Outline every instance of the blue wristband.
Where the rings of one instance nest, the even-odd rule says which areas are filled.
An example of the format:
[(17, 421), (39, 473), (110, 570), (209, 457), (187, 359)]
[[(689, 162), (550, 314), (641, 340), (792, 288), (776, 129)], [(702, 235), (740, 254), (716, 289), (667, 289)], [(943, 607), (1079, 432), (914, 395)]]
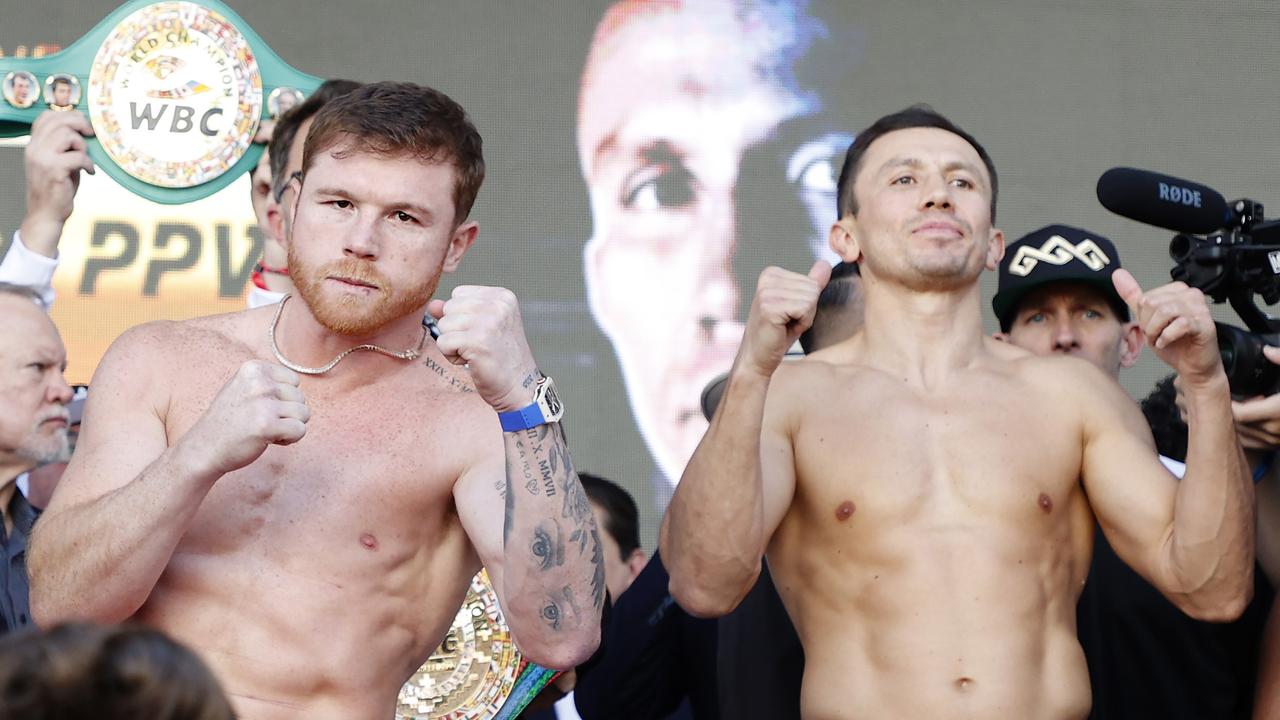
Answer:
[(512, 432), (519, 431), (547, 423), (539, 406), (536, 402), (519, 410), (504, 412), (498, 414), (503, 432)]

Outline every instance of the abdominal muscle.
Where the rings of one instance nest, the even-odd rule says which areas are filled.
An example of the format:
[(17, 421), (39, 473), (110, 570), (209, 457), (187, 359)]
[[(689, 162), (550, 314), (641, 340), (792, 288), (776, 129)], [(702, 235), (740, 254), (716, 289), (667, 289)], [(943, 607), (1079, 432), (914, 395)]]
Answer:
[(1024, 529), (952, 526), (884, 528), (874, 546), (859, 552), (847, 546), (801, 556), (792, 552), (803, 531), (794, 527), (777, 539), (770, 557), (780, 592), (796, 622), (807, 655), (801, 709), (806, 720), (833, 718), (1084, 718), (1089, 711), (1090, 695), (1087, 668), (1076, 635), (1074, 606), (1080, 583), (1069, 542), (1056, 546), (1042, 538), (1028, 542)]
[(443, 637), (463, 599), (472, 568), (464, 552), (448, 552), (459, 543), (445, 541), (439, 551), (427, 554), (404, 547), (399, 554), (384, 544), (379, 550), (399, 557), (373, 564), (330, 557), (328, 562), (317, 562), (314, 548), (310, 560), (296, 554), (265, 551), (252, 545), (228, 554), (204, 554), (179, 548), (136, 620), (162, 628), (193, 649), (211, 666), (242, 720), (306, 718), (391, 718), (399, 689)]

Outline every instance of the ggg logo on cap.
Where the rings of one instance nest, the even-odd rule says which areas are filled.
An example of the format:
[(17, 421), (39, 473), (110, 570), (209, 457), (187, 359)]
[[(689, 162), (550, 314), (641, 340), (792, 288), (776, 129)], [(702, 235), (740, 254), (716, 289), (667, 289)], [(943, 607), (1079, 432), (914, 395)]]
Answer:
[(1092, 271), (1099, 271), (1110, 264), (1111, 260), (1101, 248), (1092, 240), (1084, 240), (1077, 244), (1073, 244), (1059, 235), (1054, 235), (1038, 248), (1027, 246), (1019, 247), (1008, 268), (1009, 274), (1020, 277), (1026, 277), (1041, 262), (1057, 266), (1065, 265), (1073, 261), (1079, 261)]
[(128, 174), (144, 182), (167, 188), (185, 188), (203, 184), (223, 174), (245, 154), (257, 129), (262, 108), (262, 81), (257, 61), (242, 33), (217, 12), (190, 2), (161, 2), (140, 9), (121, 22), (104, 42), (96, 55), (89, 79), (89, 116), (103, 149)]

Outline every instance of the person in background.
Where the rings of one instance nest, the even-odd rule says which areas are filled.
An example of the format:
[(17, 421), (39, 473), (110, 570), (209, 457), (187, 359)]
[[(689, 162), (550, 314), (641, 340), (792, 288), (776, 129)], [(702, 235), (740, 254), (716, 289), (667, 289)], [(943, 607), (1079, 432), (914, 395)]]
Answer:
[(42, 632), (31, 627), (0, 640), (0, 720), (235, 720), (230, 704), (216, 678), (195, 654), (156, 629), (133, 625), (106, 627), (83, 623), (62, 624)]
[(27, 570), (27, 547), (38, 513), (17, 488), (17, 477), (38, 465), (66, 461), (69, 457), (67, 404), (71, 401), (72, 391), (63, 376), (66, 360), (65, 349), (57, 329), (40, 306), (38, 293), (30, 288), (0, 283), (0, 334), (5, 340), (0, 346), (0, 515), (3, 519), (0, 538), (0, 631), (11, 631), (32, 623)]
[(68, 449), (66, 458), (60, 458), (53, 462), (41, 464), (18, 478), (16, 482), (19, 492), (25, 495), (34, 508), (41, 510), (47, 506), (75, 449), (79, 436), (84, 407), (88, 393), (88, 385), (74, 385), (72, 399), (67, 405), (68, 415)]
[(29, 286), (37, 291), (42, 306), (48, 310), (56, 299), (51, 280), (57, 267), (58, 247), (64, 224), (71, 214), (81, 172), (95, 173), (94, 165), (88, 156), (85, 138), (94, 135), (86, 117), (81, 112), (60, 112), (49, 110), (40, 114), (32, 126), (30, 141), (24, 151), (24, 167), (26, 186), (26, 205), (23, 219), (0, 265), (0, 282)]

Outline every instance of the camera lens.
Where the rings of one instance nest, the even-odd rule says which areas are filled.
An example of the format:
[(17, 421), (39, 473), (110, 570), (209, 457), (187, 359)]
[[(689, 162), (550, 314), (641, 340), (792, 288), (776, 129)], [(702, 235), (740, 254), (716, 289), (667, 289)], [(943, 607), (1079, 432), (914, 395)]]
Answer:
[(1233, 374), (1236, 363), (1236, 348), (1229, 338), (1219, 334), (1218, 341), (1218, 345), (1225, 372), (1230, 378)]

